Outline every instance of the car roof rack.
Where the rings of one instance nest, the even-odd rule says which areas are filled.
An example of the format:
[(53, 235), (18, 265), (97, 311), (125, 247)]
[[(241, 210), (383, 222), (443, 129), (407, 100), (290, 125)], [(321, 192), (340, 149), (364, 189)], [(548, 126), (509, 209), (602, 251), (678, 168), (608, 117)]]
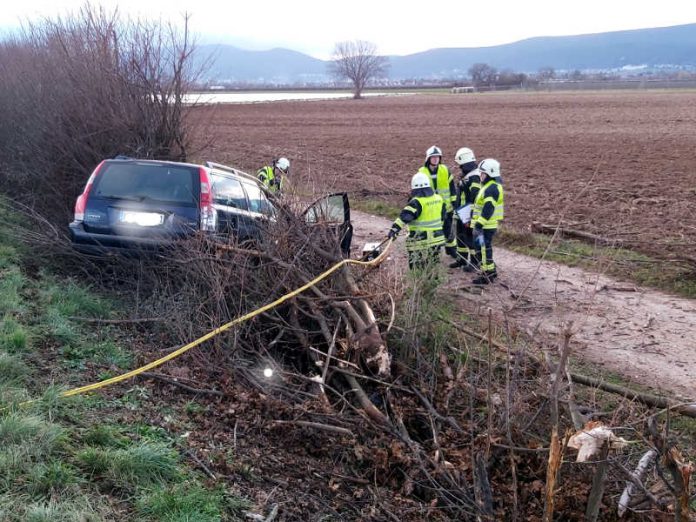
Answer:
[(255, 181), (258, 185), (258, 179), (254, 176), (248, 173), (232, 167), (222, 164), (209, 161), (206, 161), (205, 164), (206, 167), (225, 171), (230, 172), (237, 175)]

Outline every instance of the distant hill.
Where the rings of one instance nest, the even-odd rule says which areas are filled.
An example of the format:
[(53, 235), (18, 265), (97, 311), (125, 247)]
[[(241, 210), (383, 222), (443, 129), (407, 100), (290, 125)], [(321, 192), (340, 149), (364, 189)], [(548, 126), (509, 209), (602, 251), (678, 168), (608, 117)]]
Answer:
[[(396, 80), (407, 79), (452, 78), (466, 76), (473, 63), (486, 63), (498, 69), (510, 69), (516, 72), (535, 72), (544, 67), (552, 67), (557, 70), (613, 70), (628, 66), (669, 67), (696, 69), (696, 24), (571, 36), (532, 38), (509, 44), (477, 48), (441, 48), (404, 56), (390, 56), (389, 78)], [(285, 49), (275, 49), (267, 51), (248, 51), (227, 45), (205, 45), (199, 47), (199, 59), (211, 55), (214, 61), (206, 76), (213, 81), (244, 81), (258, 83), (317, 83), (329, 80), (326, 62), (301, 53)]]
[(229, 45), (200, 45), (197, 50), (199, 59), (210, 59), (205, 76), (211, 80), (225, 82), (286, 83), (326, 81), (327, 77), (327, 62), (296, 51), (278, 48), (265, 51), (253, 51), (245, 50)]
[(532, 38), (509, 44), (479, 48), (454, 48), (436, 49), (401, 57), (390, 57), (391, 77), (406, 78), (450, 75), (458, 73), (466, 74), (471, 65), (478, 62), (488, 64), (499, 69), (511, 69), (517, 72), (535, 72), (546, 66), (559, 70), (597, 70), (616, 69), (629, 65), (642, 65), (653, 66), (670, 65), (696, 68), (696, 24), (663, 28), (645, 29), (574, 36)]

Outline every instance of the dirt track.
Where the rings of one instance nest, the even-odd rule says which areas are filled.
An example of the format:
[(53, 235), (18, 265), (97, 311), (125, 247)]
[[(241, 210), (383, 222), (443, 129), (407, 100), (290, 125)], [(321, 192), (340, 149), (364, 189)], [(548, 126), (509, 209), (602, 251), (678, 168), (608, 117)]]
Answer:
[[(472, 276), (449, 268), (444, 291), (449, 292), (461, 303), (462, 310), (481, 314), (483, 319), (489, 306), (499, 318), (506, 316), (520, 331), (542, 338), (547, 346), (559, 345), (559, 332), (572, 320), (572, 347), (574, 357), (587, 360), (640, 385), (692, 399), (696, 396), (696, 381), (693, 370), (696, 366), (696, 302), (615, 281), (608, 277), (514, 253), (498, 248), (495, 254), (500, 273), (499, 284), (490, 285), (480, 294), (469, 292)], [(352, 217), (355, 227), (354, 247), (359, 248), (366, 242), (382, 240), (391, 224), (390, 220), (354, 211)], [(406, 263), (402, 238), (397, 243), (396, 255), (390, 260), (390, 269), (403, 270)]]
[[(696, 95), (691, 92), (613, 92), (591, 93), (511, 93), (484, 95), (424, 95), (321, 102), (291, 102), (226, 106), (200, 110), (206, 121), (201, 137), (213, 141), (207, 157), (252, 171), (281, 153), (291, 158), (291, 182), (306, 192), (324, 193), (336, 189), (351, 191), (352, 200), (363, 197), (403, 205), (411, 176), (422, 162), (425, 148), (435, 143), (443, 148), (448, 166), (458, 146), (471, 146), (479, 159), (490, 156), (501, 160), (506, 190), (506, 226), (525, 231), (532, 220), (556, 224), (561, 218), (588, 232), (625, 239), (637, 250), (669, 255), (696, 255), (696, 195), (694, 141), (696, 134)], [(577, 354), (642, 384), (696, 398), (696, 345), (696, 302), (649, 290), (626, 291), (626, 285), (595, 274), (498, 250), (502, 284), (477, 295), (460, 290), (471, 278), (454, 272), (448, 287), (468, 311), (491, 307), (502, 315), (503, 311), (521, 328), (542, 333), (554, 344), (558, 327), (573, 320)], [(388, 221), (355, 213), (357, 242), (382, 238), (388, 228)]]

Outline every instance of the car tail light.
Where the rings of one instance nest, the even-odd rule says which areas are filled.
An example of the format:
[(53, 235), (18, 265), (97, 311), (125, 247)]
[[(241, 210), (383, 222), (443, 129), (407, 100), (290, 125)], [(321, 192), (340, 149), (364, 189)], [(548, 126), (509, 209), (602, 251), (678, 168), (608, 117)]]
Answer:
[(82, 193), (78, 197), (76, 201), (74, 213), (74, 220), (80, 222), (84, 221), (84, 213), (86, 208), (88, 197), (95, 179), (104, 163), (103, 160), (95, 169), (90, 176)]
[(217, 212), (213, 205), (214, 199), (212, 185), (206, 169), (200, 167), (199, 171), (200, 185), (200, 222), (201, 230), (206, 231), (215, 231), (217, 222)]

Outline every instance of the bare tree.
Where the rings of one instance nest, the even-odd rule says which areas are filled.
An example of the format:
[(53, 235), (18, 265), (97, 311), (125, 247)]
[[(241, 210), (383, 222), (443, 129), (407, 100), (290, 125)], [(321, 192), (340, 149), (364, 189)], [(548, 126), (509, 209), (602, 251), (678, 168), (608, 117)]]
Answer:
[(475, 63), (470, 67), (468, 71), (474, 85), (478, 87), (495, 83), (497, 72), (495, 68), (485, 63)]
[(377, 55), (377, 48), (375, 43), (359, 40), (338, 42), (333, 51), (330, 69), (333, 75), (339, 78), (350, 80), (353, 84), (354, 99), (359, 99), (368, 81), (374, 78), (384, 75), (387, 71), (389, 65), (387, 57)]
[(556, 74), (555, 70), (552, 66), (547, 66), (539, 69), (537, 73), (537, 78), (542, 81), (546, 80), (550, 80), (555, 78)]

